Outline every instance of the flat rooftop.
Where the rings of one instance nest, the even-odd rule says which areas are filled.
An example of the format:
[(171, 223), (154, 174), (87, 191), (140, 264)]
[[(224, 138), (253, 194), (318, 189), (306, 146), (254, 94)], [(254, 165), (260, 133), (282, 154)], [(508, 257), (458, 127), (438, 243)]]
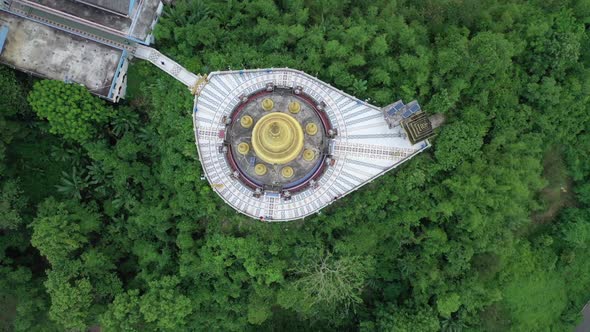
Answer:
[(104, 8), (111, 11), (124, 15), (128, 15), (130, 11), (130, 5), (135, 1), (123, 0), (73, 0), (75, 1), (92, 5)]
[[(137, 0), (132, 11), (130, 16), (125, 16), (118, 12), (121, 8), (130, 6), (128, 0), (87, 0), (82, 2), (67, 0), (15, 0), (15, 2), (55, 15), (58, 15), (65, 19), (80, 23), (109, 32), (116, 35), (132, 38), (144, 42), (151, 33), (152, 27), (152, 22), (156, 19), (158, 7), (160, 6), (160, 0)], [(104, 10), (99, 7), (105, 8), (111, 7), (112, 8), (121, 7), (116, 10)], [(103, 6), (99, 6), (100, 2)]]
[(85, 85), (93, 93), (103, 96), (108, 96), (113, 78), (117, 70), (123, 51), (112, 47), (94, 42), (86, 39), (30, 20), (26, 20), (6, 12), (0, 11), (0, 25), (8, 26), (9, 30), (3, 50), (0, 56), (0, 62), (24, 71), (46, 78), (71, 81)]

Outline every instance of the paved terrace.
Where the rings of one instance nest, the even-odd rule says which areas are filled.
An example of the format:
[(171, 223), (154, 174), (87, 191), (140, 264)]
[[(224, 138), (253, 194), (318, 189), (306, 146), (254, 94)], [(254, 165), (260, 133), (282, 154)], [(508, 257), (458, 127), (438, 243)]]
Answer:
[(0, 61), (10, 66), (42, 77), (72, 81), (83, 84), (93, 93), (106, 97), (111, 89), (113, 78), (120, 64), (123, 54), (123, 50), (90, 41), (84, 38), (31, 21), (22, 19), (14, 15), (0, 11), (0, 25), (7, 25), (9, 29), (4, 49), (0, 55)]

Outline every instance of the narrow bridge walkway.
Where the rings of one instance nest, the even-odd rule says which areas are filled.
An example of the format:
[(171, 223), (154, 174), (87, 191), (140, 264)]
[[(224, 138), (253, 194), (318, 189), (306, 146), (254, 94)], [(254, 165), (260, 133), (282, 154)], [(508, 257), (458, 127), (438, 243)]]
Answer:
[(152, 63), (187, 86), (189, 89), (193, 89), (203, 77), (192, 73), (173, 60), (162, 54), (155, 49), (141, 45), (137, 45), (134, 56), (138, 58), (146, 60)]

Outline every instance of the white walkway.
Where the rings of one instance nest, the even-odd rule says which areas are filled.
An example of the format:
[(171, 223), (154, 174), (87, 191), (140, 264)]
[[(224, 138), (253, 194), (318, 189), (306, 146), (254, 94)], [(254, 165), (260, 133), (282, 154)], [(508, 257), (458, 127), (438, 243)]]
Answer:
[(143, 45), (137, 45), (134, 55), (135, 57), (146, 60), (152, 63), (162, 70), (166, 72), (184, 84), (190, 89), (194, 86), (201, 77), (190, 72), (173, 60), (164, 55), (157, 50)]

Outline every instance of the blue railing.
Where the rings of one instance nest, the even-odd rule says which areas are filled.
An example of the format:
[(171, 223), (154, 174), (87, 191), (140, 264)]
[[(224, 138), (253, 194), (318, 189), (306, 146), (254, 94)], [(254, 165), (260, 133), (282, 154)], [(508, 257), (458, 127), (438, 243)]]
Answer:
[(9, 31), (9, 27), (7, 26), (2, 26), (0, 29), (0, 54), (2, 53), (5, 42)]
[(135, 3), (135, 0), (130, 0), (129, 6), (128, 15), (131, 16)]
[(108, 96), (108, 99), (112, 99), (113, 96), (113, 92), (121, 70), (125, 62), (125, 60), (127, 56), (127, 51), (123, 50), (120, 60), (111, 85)]

